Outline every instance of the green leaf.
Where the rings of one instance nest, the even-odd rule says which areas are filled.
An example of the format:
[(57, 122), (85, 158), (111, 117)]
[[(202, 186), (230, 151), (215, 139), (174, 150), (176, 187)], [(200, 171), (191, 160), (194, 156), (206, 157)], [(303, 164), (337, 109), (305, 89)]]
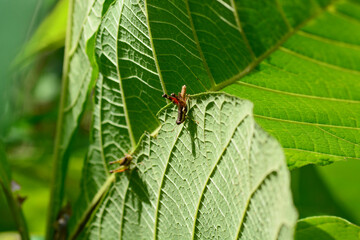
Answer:
[[(326, 164), (336, 160), (360, 157), (359, 140), (359, 103), (357, 57), (358, 26), (356, 20), (358, 4), (351, 1), (308, 0), (304, 1), (274, 0), (251, 1), (168, 1), (152, 0), (144, 1), (116, 0), (109, 7), (103, 17), (95, 40), (90, 41), (96, 49), (95, 57), (100, 72), (95, 92), (96, 104), (92, 129), (92, 143), (84, 166), (81, 195), (70, 227), (72, 234), (84, 223), (100, 199), (100, 191), (106, 191), (108, 184), (108, 163), (133, 150), (144, 131), (152, 132), (160, 125), (155, 115), (166, 102), (159, 96), (163, 93), (178, 92), (185, 83), (189, 94), (222, 90), (255, 102), (255, 116), (260, 125), (277, 138), (285, 148), (289, 167), (294, 168), (311, 163)], [(305, 39), (312, 34), (321, 36), (322, 31), (328, 34), (315, 39)], [(324, 44), (316, 43), (320, 39), (327, 38)], [(78, 67), (78, 72), (83, 73), (83, 67)], [(347, 51), (349, 44), (354, 51)], [(74, 93), (83, 88), (75, 88)], [(78, 12), (74, 11), (75, 18)]]
[[(152, 55), (149, 37), (147, 33), (144, 6), (139, 3), (116, 1), (108, 9), (101, 22), (96, 41), (96, 55), (99, 65), (99, 76), (95, 90), (95, 107), (93, 115), (91, 145), (84, 166), (81, 187), (83, 193), (76, 204), (75, 211), (69, 226), (70, 232), (79, 227), (79, 222), (86, 220), (87, 214), (94, 208), (93, 204), (97, 202), (97, 193), (109, 175), (108, 162), (113, 161), (135, 147), (136, 143), (146, 129), (153, 131), (160, 123), (155, 115), (160, 108), (165, 105), (165, 101), (161, 97), (162, 93), (160, 80), (156, 72), (156, 65)], [(133, 28), (128, 19), (133, 19), (134, 23), (138, 24), (140, 28)], [(129, 44), (133, 41), (138, 44)], [(142, 42), (137, 40), (142, 38)], [(130, 58), (139, 60), (138, 62)]]
[[(279, 144), (256, 124), (252, 116), (252, 103), (224, 94), (203, 94), (191, 97), (189, 115), (193, 120), (188, 119), (183, 125), (176, 125), (177, 109), (169, 104), (160, 114), (161, 128), (156, 136), (144, 135), (133, 155), (133, 170), (127, 174), (118, 174), (115, 181), (111, 185), (91, 221), (83, 232), (81, 238), (88, 239), (141, 239), (145, 238), (164, 239), (185, 239), (192, 238), (208, 239), (212, 238), (229, 239), (291, 239), (297, 214), (292, 203), (289, 185), (289, 175), (282, 150)], [(115, 179), (112, 174), (108, 179)]]
[[(110, 177), (107, 158), (113, 161), (117, 160), (116, 156), (122, 156), (131, 148), (130, 144), (130, 140), (127, 134), (127, 129), (120, 127), (115, 120), (111, 121), (104, 121), (102, 116), (110, 116), (114, 113), (121, 113), (124, 109), (114, 101), (115, 102), (110, 101), (113, 97), (111, 91), (109, 91), (104, 78), (100, 74), (97, 84), (95, 95), (95, 106), (93, 114), (91, 141), (91, 145), (89, 149), (87, 157), (84, 164), (81, 186), (81, 194), (74, 208), (74, 212), (69, 225), (69, 232), (75, 231), (88, 216), (89, 212), (91, 212), (101, 196), (99, 193), (104, 184), (105, 188), (109, 184), (106, 179)], [(110, 139), (113, 138), (115, 139), (103, 146), (103, 139)], [(122, 116), (118, 114), (117, 117)], [(123, 120), (122, 118), (117, 121)]]
[(163, 92), (155, 64), (146, 22), (145, 10), (140, 3), (129, 1), (122, 2), (117, 0), (109, 9), (103, 19), (98, 33), (96, 47), (96, 54), (99, 66), (99, 70), (104, 78), (104, 100), (120, 111), (118, 116), (110, 111), (103, 120), (111, 120), (116, 117), (117, 124), (123, 125), (123, 128), (126, 133), (120, 135), (127, 135), (133, 147), (145, 130), (152, 131), (158, 127), (159, 123), (155, 115), (166, 102), (161, 97)]
[(295, 240), (306, 240), (310, 239), (325, 240), (330, 240), (328, 239), (337, 240), (351, 240), (360, 239), (360, 227), (353, 224), (349, 222), (344, 219), (338, 217), (328, 216), (323, 216), (321, 217), (313, 217), (302, 219), (298, 221), (296, 230), (295, 235)]
[[(153, 131), (158, 125), (155, 115), (163, 102), (157, 98), (163, 92), (177, 92), (183, 84), (187, 85), (189, 94), (215, 90), (221, 90), (255, 102), (255, 113), (259, 124), (276, 137), (285, 148), (289, 167), (296, 168), (310, 163), (325, 164), (347, 158), (360, 158), (359, 137), (359, 111), (353, 111), (359, 107), (359, 74), (356, 63), (360, 60), (360, 51), (358, 45), (359, 25), (355, 18), (360, 15), (360, 8), (355, 2), (345, 1), (304, 1), (300, 2), (286, 1), (264, 1), (220, 2), (210, 1), (202, 3), (195, 1), (174, 2), (154, 0), (148, 0), (143, 8), (130, 1), (116, 1), (111, 11), (118, 11), (102, 21), (102, 29), (99, 33), (97, 43), (97, 52), (100, 71), (107, 78), (114, 80), (115, 85), (119, 84), (126, 117), (122, 123), (128, 127), (132, 146), (138, 140), (144, 130)], [(267, 21), (257, 21), (270, 15)], [(265, 59), (253, 72), (248, 74), (253, 69)], [(278, 51), (267, 57), (280, 47)]]
[[(277, 51), (258, 66), (255, 71), (224, 89), (225, 91), (251, 100), (255, 104), (254, 112), (258, 123), (278, 139), (284, 148), (289, 167), (294, 168), (313, 163), (322, 165), (348, 158), (360, 158), (359, 138), (360, 134), (360, 111), (356, 110), (360, 107), (359, 81), (360, 71), (357, 63), (360, 59), (359, 34), (360, 6), (353, 2), (346, 1), (330, 5), (325, 12), (298, 31)], [(352, 12), (358, 14), (351, 17), (348, 9), (352, 9)]]
[[(360, 148), (356, 143), (360, 141), (359, 124), (360, 111), (353, 111), (359, 108), (359, 75), (357, 63), (360, 59), (359, 40), (359, 25), (356, 19), (360, 19), (360, 7), (354, 2), (306, 1), (297, 2), (289, 1), (238, 1), (229, 3), (210, 1), (206, 2), (190, 1), (173, 3), (166, 1), (149, 0), (147, 5), (150, 30), (154, 45), (154, 51), (164, 83), (180, 79), (179, 84), (187, 83), (192, 92), (200, 91), (193, 85), (198, 85), (196, 75), (209, 90), (219, 90), (226, 87), (223, 91), (252, 100), (255, 105), (255, 113), (259, 124), (276, 137), (285, 148), (289, 167), (293, 168), (311, 163), (326, 164), (339, 159), (360, 157)], [(253, 73), (245, 75), (281, 45), (289, 36), (293, 36), (282, 47), (268, 58)], [(348, 9), (352, 9), (353, 16), (348, 17)], [(308, 21), (315, 16), (319, 16), (315, 21)], [(323, 12), (323, 6), (329, 5)], [(306, 23), (305, 27), (298, 31)]]
[[(105, 182), (109, 173), (107, 165), (109, 157), (113, 159), (118, 154), (122, 155), (131, 149), (131, 144), (135, 145), (135, 139), (133, 133), (131, 124), (127, 125), (127, 118), (128, 110), (126, 109), (124, 91), (119, 90), (121, 82), (114, 80), (120, 78), (116, 63), (114, 67), (113, 62), (117, 62), (117, 59), (110, 59), (106, 62), (99, 62), (99, 78), (96, 85), (95, 92), (95, 106), (92, 125), (91, 144), (84, 166), (81, 187), (82, 192), (76, 204), (74, 214), (69, 225), (70, 232), (75, 231), (74, 229), (79, 227), (78, 222), (87, 217), (88, 211), (92, 210), (93, 204), (97, 202), (96, 196), (98, 191)], [(108, 50), (107, 56), (116, 56), (118, 50), (109, 46), (117, 46), (115, 37), (118, 31), (120, 17), (118, 16), (123, 6), (117, 2), (110, 6), (103, 19), (96, 41), (96, 46), (97, 58), (102, 58), (101, 50), (102, 46)], [(106, 42), (102, 45), (102, 38), (106, 38)], [(112, 45), (107, 42), (112, 40)], [(107, 145), (103, 145), (105, 140)], [(156, 106), (160, 109), (160, 106)]]
[(64, 64), (62, 84), (62, 90), (58, 121), (54, 155), (53, 181), (52, 186), (49, 211), (47, 225), (47, 239), (52, 239), (54, 229), (53, 226), (61, 207), (64, 193), (64, 185), (68, 162), (68, 150), (71, 140), (78, 125), (80, 117), (84, 110), (85, 104), (89, 90), (98, 73), (96, 64), (93, 56), (95, 50), (93, 46), (94, 36), (99, 26), (101, 17), (111, 1), (112, 0), (71, 0), (69, 7), (69, 15), (65, 48)]
[(30, 239), (25, 219), (23, 213), (21, 209), (21, 204), (18, 199), (14, 195), (11, 186), (11, 174), (9, 166), (7, 161), (4, 147), (2, 141), (0, 141), (0, 186), (2, 191), (3, 191), (9, 207), (13, 218), (15, 221), (17, 228), (22, 239), (26, 240)]
[(33, 57), (37, 54), (46, 51), (52, 51), (64, 46), (65, 41), (66, 27), (66, 23), (68, 10), (69, 0), (60, 0), (52, 11), (45, 19), (38, 28), (29, 41), (26, 45), (24, 50), (15, 61), (18, 63)]

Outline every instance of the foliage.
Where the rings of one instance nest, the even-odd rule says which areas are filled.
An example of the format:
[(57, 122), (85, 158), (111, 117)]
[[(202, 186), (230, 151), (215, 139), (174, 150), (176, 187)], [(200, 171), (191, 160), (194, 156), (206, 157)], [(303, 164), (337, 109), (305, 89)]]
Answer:
[[(150, 236), (157, 238), (181, 237), (194, 238), (234, 237), (267, 239), (275, 237), (287, 239), (293, 234), (296, 216), (292, 204), (288, 174), (283, 164), (284, 156), (277, 142), (260, 128), (257, 124), (276, 138), (282, 145), (290, 171), (308, 164), (326, 165), (339, 160), (360, 158), (359, 137), (359, 75), (360, 3), (355, 0), (334, 1), (324, 0), (291, 1), (285, 0), (204, 1), (118, 0), (70, 0), (69, 7), (62, 89), (55, 147), (52, 189), (48, 219), (47, 238), (59, 235), (59, 213), (63, 203), (65, 183), (71, 144), (90, 95), (94, 99), (89, 150), (84, 163), (80, 193), (67, 229), (71, 238), (140, 238)], [(340, 225), (349, 236), (354, 228), (346, 228), (338, 218), (325, 217), (300, 220), (296, 238), (301, 239), (303, 233), (316, 234), (312, 230), (319, 229), (335, 239), (339, 237), (334, 230)], [(161, 110), (166, 103), (160, 96), (164, 93), (176, 92), (185, 84), (190, 95), (188, 103), (189, 118), (184, 124), (174, 129), (177, 109), (168, 106)], [(115, 176), (109, 173), (109, 162), (116, 160), (130, 152), (134, 159), (129, 171)], [(324, 193), (331, 201), (324, 209), (334, 203), (331, 193)], [(322, 229), (322, 223), (331, 222), (329, 229)], [(249, 103), (242, 98), (251, 100), (254, 104), (254, 114)], [(208, 93), (214, 91), (221, 91), (230, 95)], [(344, 215), (340, 207), (334, 212)]]
[[(191, 97), (191, 107), (189, 114), (193, 120), (179, 126), (173, 131), (177, 114), (175, 109), (169, 106), (162, 111), (159, 116), (162, 126), (156, 136), (144, 135), (133, 154), (137, 167), (130, 174), (117, 177), (109, 188), (94, 217), (84, 231), (81, 238), (86, 239), (94, 238), (107, 239), (114, 235), (126, 239), (138, 239), (150, 237), (164, 239), (174, 238), (178, 239), (189, 238), (224, 238), (259, 239), (274, 238), (287, 239), (291, 238), (296, 218), (295, 210), (292, 205), (289, 183), (289, 178), (282, 151), (278, 143), (257, 126), (252, 117), (252, 103), (222, 94), (205, 94)], [(112, 153), (102, 152), (106, 157), (95, 162), (100, 165), (103, 160), (105, 169), (109, 168), (105, 158)], [(82, 190), (88, 194), (85, 198), (94, 190), (88, 187)], [(100, 174), (88, 175), (95, 182)], [(106, 178), (113, 178), (112, 174)]]
[(295, 238), (297, 240), (316, 239), (320, 240), (335, 239), (351, 240), (355, 239), (359, 239), (360, 235), (360, 227), (356, 226), (345, 220), (337, 217), (324, 216), (322, 217), (312, 217), (299, 220), (297, 227)]

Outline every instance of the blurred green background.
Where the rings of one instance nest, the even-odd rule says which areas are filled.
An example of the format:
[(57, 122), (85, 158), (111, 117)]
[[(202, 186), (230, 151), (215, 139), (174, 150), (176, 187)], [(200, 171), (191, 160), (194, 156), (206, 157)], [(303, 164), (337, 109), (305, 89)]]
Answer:
[[(60, 92), (67, 8), (67, 0), (58, 1), (52, 0), (0, 0), (1, 51), (0, 60), (1, 67), (0, 76), (0, 140), (4, 143), (8, 161), (11, 167), (13, 179), (20, 185), (19, 195), (26, 197), (23, 208), (29, 229), (33, 237), (44, 237), (46, 215), (52, 172), (52, 154)], [(360, 225), (360, 191), (358, 187), (360, 180), (360, 162), (355, 160), (347, 160), (327, 166), (307, 166), (291, 172), (294, 201), (298, 209), (300, 218), (315, 215), (334, 215), (342, 217)], [(66, 188), (66, 202), (74, 203), (77, 195), (83, 159), (87, 150), (91, 107), (91, 101), (89, 101), (88, 111), (83, 117), (75, 142), (72, 146), (70, 162)], [(0, 188), (0, 237), (6, 237), (1, 232), (10, 232), (16, 230), (13, 220), (8, 209), (6, 201)]]
[[(0, 140), (4, 143), (8, 161), (11, 167), (13, 180), (22, 188), (17, 193), (26, 198), (23, 208), (30, 232), (34, 236), (44, 236), (47, 209), (52, 172), (52, 156), (61, 84), (61, 80), (67, 12), (67, 1), (43, 0), (0, 0), (0, 7), (1, 52), (0, 59), (1, 68), (0, 73), (0, 102)], [(78, 140), (73, 146), (67, 182), (66, 201), (74, 202), (77, 196), (82, 164), (88, 144), (88, 133), (89, 115), (85, 115), (76, 137)], [(2, 191), (0, 188), (0, 232), (16, 231), (15, 226)], [(1, 240), (6, 235), (0, 235)]]

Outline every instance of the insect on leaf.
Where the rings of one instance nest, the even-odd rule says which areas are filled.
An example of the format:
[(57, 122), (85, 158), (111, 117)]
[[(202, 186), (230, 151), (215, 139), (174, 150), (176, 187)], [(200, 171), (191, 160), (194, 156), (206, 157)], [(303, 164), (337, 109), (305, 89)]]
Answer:
[(191, 98), (191, 105), (188, 115), (198, 122), (188, 121), (181, 125), (175, 123), (177, 116), (176, 106), (168, 105), (159, 115), (162, 126), (155, 138), (147, 134), (143, 136), (133, 155), (133, 171), (116, 175), (116, 181), (111, 184), (92, 219), (82, 233), (80, 238), (87, 239), (97, 238), (104, 239), (191, 239), (195, 238), (206, 239), (220, 238), (225, 239), (291, 239), (297, 215), (292, 203), (289, 185), (289, 175), (282, 150), (277, 141), (261, 129), (255, 122), (252, 115), (252, 103), (224, 94), (202, 94)]

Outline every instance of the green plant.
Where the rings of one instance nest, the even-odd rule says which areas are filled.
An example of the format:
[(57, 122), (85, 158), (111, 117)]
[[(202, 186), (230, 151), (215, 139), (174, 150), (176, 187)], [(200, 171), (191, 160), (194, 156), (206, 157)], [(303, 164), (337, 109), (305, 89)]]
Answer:
[[(359, 136), (360, 102), (359, 64), (360, 56), (360, 2), (353, 0), (341, 1), (319, 0), (296, 1), (280, 0), (209, 1), (113, 0), (71, 0), (69, 5), (62, 92), (54, 157), (54, 176), (48, 219), (47, 238), (51, 239), (58, 230), (53, 228), (63, 203), (65, 180), (70, 146), (90, 93), (94, 88), (94, 104), (90, 146), (84, 164), (80, 194), (67, 227), (69, 238), (195, 238), (290, 239), (295, 229), (296, 213), (293, 206), (285, 160), (290, 171), (308, 164), (326, 165), (336, 161), (360, 158)], [(350, 239), (360, 231), (358, 227), (338, 218), (300, 219), (295, 239), (303, 239), (306, 234), (337, 239)], [(190, 97), (188, 114), (194, 121), (189, 120), (174, 129), (177, 110), (161, 98), (162, 93), (178, 92), (185, 83)], [(131, 152), (134, 159), (128, 172), (116, 175), (109, 173), (109, 162), (118, 159)], [(330, 229), (318, 227), (324, 223), (343, 230), (342, 238)], [(249, 99), (254, 105), (254, 114), (250, 102), (239, 99)], [(270, 137), (262, 128), (276, 138)]]

